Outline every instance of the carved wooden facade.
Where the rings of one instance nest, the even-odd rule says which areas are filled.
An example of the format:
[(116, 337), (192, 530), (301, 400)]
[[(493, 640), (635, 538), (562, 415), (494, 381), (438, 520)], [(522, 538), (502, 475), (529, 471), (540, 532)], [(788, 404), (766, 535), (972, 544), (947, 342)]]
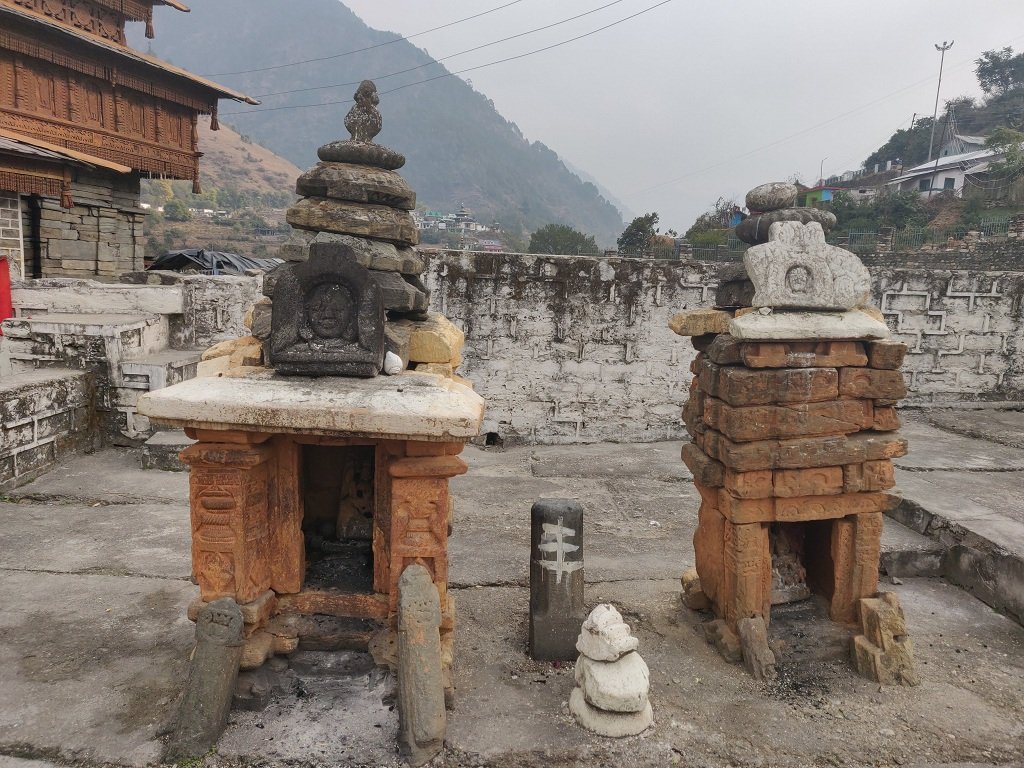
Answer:
[(0, 129), (125, 166), (147, 175), (198, 181), (199, 152), (196, 127), (198, 114), (212, 114), (216, 120), (217, 99), (224, 97), (245, 100), (247, 98), (133, 50), (125, 44), (124, 29), (126, 21), (150, 21), (153, 3), (142, 0), (0, 0)]

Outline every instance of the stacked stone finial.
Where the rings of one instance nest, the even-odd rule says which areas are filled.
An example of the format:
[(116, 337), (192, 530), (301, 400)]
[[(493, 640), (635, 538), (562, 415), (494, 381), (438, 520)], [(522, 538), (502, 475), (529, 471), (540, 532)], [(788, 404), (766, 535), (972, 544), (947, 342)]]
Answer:
[(794, 222), (802, 224), (819, 223), (826, 234), (836, 225), (836, 216), (830, 212), (814, 208), (796, 208), (798, 190), (795, 185), (787, 182), (771, 182), (757, 186), (748, 192), (745, 199), (750, 215), (736, 226), (736, 236), (742, 241), (751, 245), (755, 245), (768, 242), (771, 224), (782, 222)]
[[(681, 451), (701, 498), (694, 544), (697, 574), (684, 577), (684, 602), (695, 609), (711, 608), (717, 616), (706, 627), (706, 635), (729, 660), (742, 660), (756, 677), (770, 678), (775, 661), (767, 636), (772, 605), (818, 594), (828, 602), (831, 619), (849, 625), (860, 617), (896, 611), (890, 602), (875, 605), (883, 515), (895, 503), (892, 459), (906, 454), (896, 406), (907, 391), (900, 369), (907, 346), (887, 339), (890, 333), (879, 312), (868, 305), (871, 278), (855, 254), (826, 244), (821, 221), (800, 222), (786, 207), (796, 198), (793, 186), (777, 183), (759, 186), (746, 197), (749, 207), (782, 215), (767, 227), (767, 239), (747, 250), (742, 269), (726, 268), (716, 296), (719, 308), (683, 311), (669, 321), (674, 332), (691, 338), (697, 354), (690, 368), (694, 377), (682, 416), (692, 440)], [(903, 666), (911, 647), (868, 628), (856, 647), (859, 669)]]
[(396, 170), (406, 162), (401, 154), (373, 142), (382, 125), (376, 88), (369, 80), (361, 82), (345, 124), (352, 138), (328, 143), (318, 150), (319, 162), (297, 179), (296, 192), (302, 197), (287, 211), (287, 221), (297, 230), (277, 254), (286, 262), (264, 276), (264, 299), (255, 306), (249, 322), (254, 336), (264, 341), (264, 356), (269, 365), (285, 374), (372, 376), (382, 372), (393, 375), (409, 368), (454, 377), (465, 336), (445, 318), (428, 312), (429, 291), (420, 279), (425, 266), (415, 249), (419, 233), (410, 212), (416, 205), (416, 194)]
[(653, 723), (653, 712), (648, 698), (649, 688), (649, 669), (637, 650), (638, 642), (617, 610), (611, 604), (601, 604), (594, 609), (583, 624), (577, 643), (580, 654), (575, 667), (575, 680), (577, 684), (570, 697), (569, 708), (580, 725), (600, 735), (617, 738), (639, 734)]

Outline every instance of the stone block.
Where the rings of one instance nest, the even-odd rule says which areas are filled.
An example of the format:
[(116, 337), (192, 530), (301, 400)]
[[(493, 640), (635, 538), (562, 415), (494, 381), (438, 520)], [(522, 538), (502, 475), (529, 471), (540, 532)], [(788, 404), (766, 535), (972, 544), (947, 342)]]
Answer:
[(391, 243), (329, 232), (320, 232), (310, 242), (310, 253), (323, 253), (331, 257), (350, 259), (371, 270), (397, 272), (408, 275), (420, 275), (425, 267), (424, 262), (416, 254), (415, 249), (408, 247), (399, 247)]
[(721, 487), (724, 480), (724, 468), (722, 464), (710, 458), (695, 444), (691, 442), (683, 445), (681, 455), (682, 460), (693, 475), (694, 482), (707, 487)]
[(603, 711), (619, 713), (635, 713), (643, 711), (648, 705), (648, 697), (650, 678), (649, 669), (640, 655), (631, 651), (615, 661), (595, 661), (581, 654), (575, 664), (574, 675), (576, 683), (582, 691), (587, 703)]
[(842, 368), (839, 373), (839, 393), (846, 397), (894, 400), (898, 400), (906, 397), (907, 391), (903, 375), (900, 371), (895, 370), (868, 368)]
[(869, 342), (867, 346), (868, 350), (868, 364), (873, 369), (898, 370), (902, 365), (908, 349), (906, 344), (889, 340)]
[(409, 346), (408, 357), (410, 362), (421, 363), (451, 363), (460, 357), (465, 338), (465, 334), (443, 315), (430, 313), (426, 321), (399, 320), (388, 322), (388, 326), (394, 326), (397, 333), (409, 332)]
[(877, 597), (859, 599), (859, 614), (863, 633), (853, 638), (851, 649), (853, 662), (859, 674), (881, 684), (917, 685), (920, 681), (916, 671), (912, 643), (907, 633), (905, 618), (895, 593), (879, 593)]
[(407, 212), (384, 206), (346, 202), (319, 197), (308, 197), (298, 201), (288, 209), (286, 216), (288, 223), (297, 228), (315, 231), (325, 231), (383, 240), (404, 246), (415, 246), (418, 242), (418, 231), (411, 215)]
[(709, 610), (712, 604), (708, 596), (702, 588), (701, 581), (696, 568), (690, 568), (681, 575), (682, 599), (685, 606), (691, 610), (702, 611)]
[(733, 406), (744, 406), (817, 402), (837, 399), (839, 392), (838, 386), (839, 374), (834, 368), (782, 369), (750, 369), (734, 366), (721, 367), (706, 361), (700, 375), (700, 386), (706, 392), (721, 399)]
[(669, 326), (673, 332), (679, 335), (692, 337), (710, 334), (720, 334), (728, 332), (728, 324), (731, 319), (731, 313), (721, 310), (700, 308), (698, 309), (684, 310), (672, 316), (669, 321)]
[(426, 311), (429, 301), (427, 294), (408, 282), (400, 273), (370, 270), (370, 275), (380, 289), (385, 310), (401, 312)]
[(753, 368), (838, 368), (848, 366), (865, 366), (868, 360), (863, 343), (855, 341), (829, 341), (817, 342), (748, 342), (740, 345), (740, 355), (745, 366)]
[(825, 402), (797, 403), (784, 406), (767, 405), (744, 407), (736, 407), (716, 398), (705, 398), (703, 421), (710, 427), (717, 430), (730, 439), (738, 442), (771, 439), (784, 439), (798, 437), (855, 433), (871, 423), (865, 424), (865, 408), (871, 408), (871, 401), (845, 400), (834, 400)]
[(808, 496), (826, 496), (844, 493), (844, 475), (843, 468), (838, 466), (826, 467), (775, 470), (772, 474), (773, 478), (773, 491), (776, 497), (789, 498)]
[(906, 455), (907, 443), (898, 433), (883, 433), (861, 432), (846, 436), (833, 436), (811, 437), (788, 440), (767, 440), (742, 443), (733, 441), (711, 429), (703, 433), (701, 444), (706, 455), (738, 473), (769, 469), (792, 469), (843, 465), (878, 459), (895, 458)]
[(416, 194), (399, 174), (391, 170), (338, 162), (320, 162), (300, 176), (296, 182), (296, 193), (301, 196), (321, 197), (354, 202), (381, 205), (412, 211), (416, 206)]
[(891, 406), (880, 406), (876, 404), (874, 408), (871, 429), (878, 431), (892, 431), (897, 430), (901, 427), (901, 422), (896, 408)]
[(719, 333), (714, 339), (708, 347), (706, 351), (707, 358), (717, 365), (735, 365), (741, 362), (741, 342), (727, 333)]
[(597, 605), (583, 623), (576, 640), (576, 650), (581, 654), (596, 661), (614, 662), (637, 649), (639, 642), (631, 633), (630, 627), (623, 620), (621, 615), (613, 605), (605, 603)]
[(750, 499), (768, 498), (774, 495), (773, 473), (770, 469), (747, 472), (737, 472), (731, 469), (724, 469), (724, 481), (721, 485), (729, 491), (730, 495), (737, 498)]
[(891, 335), (886, 325), (859, 311), (854, 310), (845, 312), (818, 312), (780, 311), (764, 314), (757, 312), (742, 315), (738, 312), (729, 325), (729, 333), (739, 339), (747, 341), (772, 340), (800, 341), (805, 340), (855, 340), (886, 339)]
[(587, 703), (582, 690), (577, 687), (570, 694), (569, 709), (581, 726), (594, 733), (611, 738), (621, 738), (638, 735), (653, 724), (653, 713), (649, 701), (642, 711), (635, 713), (620, 713), (606, 712)]
[(887, 490), (895, 486), (894, 468), (890, 459), (883, 459), (848, 465), (842, 467), (843, 477), (843, 489), (848, 493), (879, 491)]

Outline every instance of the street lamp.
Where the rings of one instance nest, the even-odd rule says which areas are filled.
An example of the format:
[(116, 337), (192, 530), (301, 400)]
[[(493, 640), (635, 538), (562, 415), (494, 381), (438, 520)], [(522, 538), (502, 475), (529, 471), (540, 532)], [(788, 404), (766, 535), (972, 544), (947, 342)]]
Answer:
[(823, 164), (826, 159), (828, 159), (829, 156), (823, 157), (819, 166), (819, 186), (824, 186), (823, 171)]
[(935, 44), (935, 49), (941, 52), (938, 82), (930, 136), (928, 157), (928, 161), (932, 161), (932, 156), (935, 127), (937, 120), (937, 113), (941, 83), (945, 52), (953, 46), (954, 41), (943, 41), (942, 45)]

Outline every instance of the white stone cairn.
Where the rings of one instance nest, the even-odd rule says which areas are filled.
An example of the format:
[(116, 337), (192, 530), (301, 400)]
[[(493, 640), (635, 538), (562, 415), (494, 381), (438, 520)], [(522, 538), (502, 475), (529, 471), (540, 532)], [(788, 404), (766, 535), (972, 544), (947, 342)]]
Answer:
[(577, 648), (581, 653), (575, 665), (575, 678), (577, 685), (570, 696), (569, 709), (581, 726), (599, 735), (615, 738), (637, 735), (653, 725), (653, 714), (649, 698), (649, 669), (637, 651), (638, 640), (631, 635), (630, 629), (614, 606), (602, 603), (594, 609), (584, 623), (577, 641)]

